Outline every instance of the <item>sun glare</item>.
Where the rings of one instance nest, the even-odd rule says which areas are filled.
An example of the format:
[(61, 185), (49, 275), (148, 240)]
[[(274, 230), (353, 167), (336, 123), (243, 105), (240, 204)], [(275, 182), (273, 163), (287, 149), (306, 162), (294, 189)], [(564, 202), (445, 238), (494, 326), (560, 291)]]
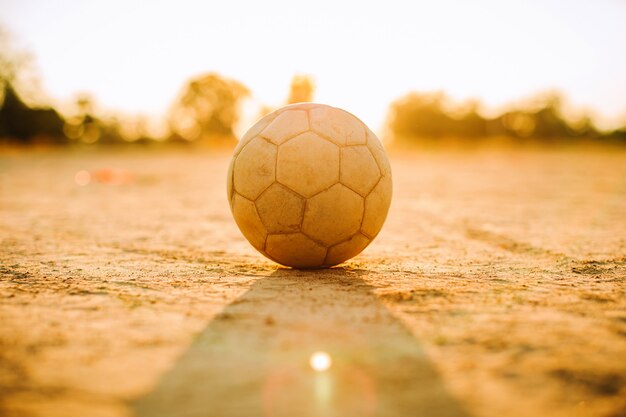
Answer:
[(332, 360), (329, 354), (323, 351), (319, 351), (314, 353), (310, 358), (309, 362), (312, 369), (318, 372), (322, 372), (328, 370), (332, 364)]

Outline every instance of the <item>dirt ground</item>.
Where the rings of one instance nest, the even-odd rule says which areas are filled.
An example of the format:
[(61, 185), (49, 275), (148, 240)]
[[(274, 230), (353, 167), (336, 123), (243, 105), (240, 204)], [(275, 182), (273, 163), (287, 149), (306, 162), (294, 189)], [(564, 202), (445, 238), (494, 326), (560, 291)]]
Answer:
[[(179, 150), (164, 151), (6, 151), (0, 159), (0, 416), (262, 416), (393, 416), (409, 415), (490, 417), (575, 416), (617, 417), (626, 415), (626, 149), (423, 151), (391, 153), (395, 192), (387, 223), (373, 245), (343, 267), (318, 271), (297, 271), (280, 268), (256, 253), (240, 234), (230, 214), (225, 194), (226, 152)], [(306, 365), (310, 354), (318, 350), (328, 351), (335, 363), (327, 373), (315, 373)]]

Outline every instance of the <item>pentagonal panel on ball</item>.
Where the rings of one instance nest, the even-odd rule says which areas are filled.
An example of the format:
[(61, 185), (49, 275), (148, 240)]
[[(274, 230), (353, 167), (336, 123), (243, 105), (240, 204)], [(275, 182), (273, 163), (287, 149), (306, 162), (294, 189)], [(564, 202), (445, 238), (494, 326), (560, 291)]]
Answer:
[(353, 115), (343, 110), (327, 106), (314, 108), (310, 110), (310, 119), (311, 129), (330, 139), (338, 145), (365, 144), (366, 142), (365, 125)]
[(303, 110), (291, 110), (279, 114), (268, 126), (264, 128), (260, 135), (277, 145), (279, 145), (299, 134), (309, 130), (309, 125), (307, 113)]
[(248, 241), (258, 250), (262, 251), (264, 248), (265, 239), (267, 235), (265, 228), (256, 210), (254, 203), (238, 194), (235, 194), (232, 200), (231, 205), (232, 212), (236, 222), (241, 231)]
[(235, 160), (233, 171), (233, 183), (236, 192), (249, 199), (254, 200), (268, 187), (275, 181), (275, 170), (277, 151), (276, 146), (259, 137), (254, 137), (242, 150)]
[(301, 233), (294, 233), (292, 234), (277, 234), (268, 236), (265, 251), (271, 258), (284, 265), (299, 268), (313, 268), (322, 266), (326, 253), (326, 248), (318, 244)]
[(339, 180), (339, 148), (312, 132), (306, 132), (290, 140), (279, 147), (277, 166), (277, 181), (305, 197), (309, 197), (327, 188)]
[(367, 146), (350, 146), (341, 148), (340, 182), (365, 197), (371, 191), (378, 181), (380, 177), (380, 173), (378, 165)]
[(322, 192), (307, 200), (302, 227), (302, 231), (308, 236), (328, 246), (336, 244), (350, 237), (359, 230), (364, 210), (364, 199), (355, 192), (340, 184), (336, 184), (327, 190)]
[(255, 203), (260, 217), (267, 230), (271, 233), (280, 233), (297, 232), (299, 231), (304, 209), (305, 200), (279, 183), (274, 183), (265, 191), (260, 196)]
[(365, 211), (361, 228), (361, 232), (372, 239), (378, 234), (386, 218), (391, 200), (392, 190), (391, 176), (383, 176), (376, 186), (365, 200)]

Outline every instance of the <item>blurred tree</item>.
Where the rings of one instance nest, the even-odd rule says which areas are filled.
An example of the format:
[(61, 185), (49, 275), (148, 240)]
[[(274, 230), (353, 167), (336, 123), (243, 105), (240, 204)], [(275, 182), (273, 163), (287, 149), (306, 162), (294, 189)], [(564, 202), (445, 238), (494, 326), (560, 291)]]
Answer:
[(520, 138), (531, 137), (535, 131), (537, 122), (535, 113), (523, 110), (512, 110), (503, 114), (496, 118), (501, 125), (503, 129), (500, 133)]
[(562, 108), (563, 98), (559, 93), (551, 92), (544, 97), (540, 97), (538, 101), (543, 101), (542, 105), (535, 112), (531, 113), (534, 123), (534, 127), (533, 136), (547, 139), (560, 138), (571, 136), (572, 129), (570, 129), (569, 124), (564, 119), (562, 115)]
[(421, 93), (413, 92), (393, 102), (390, 111), (390, 129), (395, 138), (400, 139), (423, 138), (438, 138), (446, 136), (457, 136), (461, 137), (468, 136), (476, 137), (486, 135), (486, 122), (477, 112), (478, 102), (472, 103), (467, 109), (455, 109), (445, 110), (451, 107), (447, 98), (442, 92), (430, 93)]
[[(64, 126), (64, 132), (68, 138), (78, 140), (87, 144), (92, 144), (97, 142), (101, 139), (102, 133), (106, 128), (105, 123), (94, 115), (94, 101), (89, 94), (80, 94), (76, 100), (76, 104), (77, 114), (67, 120)], [(115, 141), (120, 139), (108, 135), (106, 141)]]
[(312, 77), (308, 75), (296, 75), (292, 78), (289, 95), (287, 100), (287, 104), (291, 104), (303, 102), (312, 102), (314, 97), (315, 85), (314, 81)]
[(396, 138), (415, 138), (440, 132), (435, 126), (441, 122), (443, 116), (439, 104), (440, 98), (413, 92), (391, 103), (390, 128)]
[(591, 119), (588, 115), (583, 115), (574, 120), (570, 121), (569, 126), (568, 126), (572, 134), (576, 136), (580, 136), (595, 137), (599, 136), (599, 132), (595, 127)]
[(25, 71), (26, 68), (30, 67), (32, 61), (29, 54), (15, 48), (9, 34), (4, 28), (0, 27), (0, 86), (4, 92), (6, 84), (14, 85), (18, 78), (18, 74)]
[(172, 109), (170, 120), (170, 126), (173, 133), (189, 141), (204, 138), (214, 140), (218, 138), (233, 138), (233, 128), (239, 117), (239, 105), (242, 99), (250, 94), (249, 90), (239, 82), (224, 78), (214, 72), (192, 79), (184, 88), (180, 97)]
[(51, 108), (34, 108), (25, 103), (20, 94), (16, 90), (16, 86), (29, 86), (22, 89), (27, 92), (37, 90), (37, 83), (33, 75), (32, 59), (29, 54), (14, 47), (7, 31), (0, 27), (0, 137), (25, 143), (35, 139), (53, 142), (65, 142), (62, 130), (64, 121), (57, 111)]
[(57, 111), (51, 108), (31, 108), (24, 103), (17, 94), (10, 83), (4, 83), (2, 87), (3, 89), (3, 101), (0, 110), (0, 137), (4, 138), (10, 141), (15, 139), (19, 142), (26, 143), (35, 140), (60, 143), (65, 142), (65, 138), (63, 135), (63, 127), (64, 121)]
[[(9, 83), (22, 101), (30, 107), (46, 101), (47, 97), (46, 98), (41, 87), (37, 69), (33, 58), (31, 54), (16, 44), (9, 32), (0, 25), (0, 87)], [(0, 94), (0, 104), (2, 101), (2, 94)], [(0, 92), (5, 90), (0, 88)]]
[(601, 135), (594, 126), (589, 117), (584, 116), (569, 122), (563, 115), (562, 107), (563, 97), (557, 92), (543, 93), (533, 97), (530, 104), (508, 111), (493, 119), (486, 119), (478, 113), (479, 103), (474, 101), (464, 105), (455, 105), (442, 93), (419, 93), (413, 92), (393, 102), (390, 107), (389, 126), (392, 134), (396, 140), (422, 140), (450, 136), (458, 138), (476, 138), (497, 135), (506, 135), (518, 138), (531, 138), (543, 141), (582, 137), (597, 137)]
[(626, 126), (623, 126), (623, 127), (612, 131), (606, 134), (606, 137), (611, 140), (613, 140), (619, 143), (626, 145)]

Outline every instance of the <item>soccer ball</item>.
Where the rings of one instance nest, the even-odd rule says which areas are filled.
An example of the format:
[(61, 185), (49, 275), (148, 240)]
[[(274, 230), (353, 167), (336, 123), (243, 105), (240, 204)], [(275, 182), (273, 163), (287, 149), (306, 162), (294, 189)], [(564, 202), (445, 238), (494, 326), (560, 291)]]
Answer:
[(248, 130), (236, 148), (228, 172), (227, 191), (231, 209), (236, 222), (245, 237), (262, 254), (280, 264), (296, 268), (317, 268), (337, 265), (359, 254), (378, 234), (386, 218), (392, 195), (391, 169), (382, 144), (365, 124), (347, 111), (325, 105), (312, 103), (300, 103), (281, 108), (264, 117)]

